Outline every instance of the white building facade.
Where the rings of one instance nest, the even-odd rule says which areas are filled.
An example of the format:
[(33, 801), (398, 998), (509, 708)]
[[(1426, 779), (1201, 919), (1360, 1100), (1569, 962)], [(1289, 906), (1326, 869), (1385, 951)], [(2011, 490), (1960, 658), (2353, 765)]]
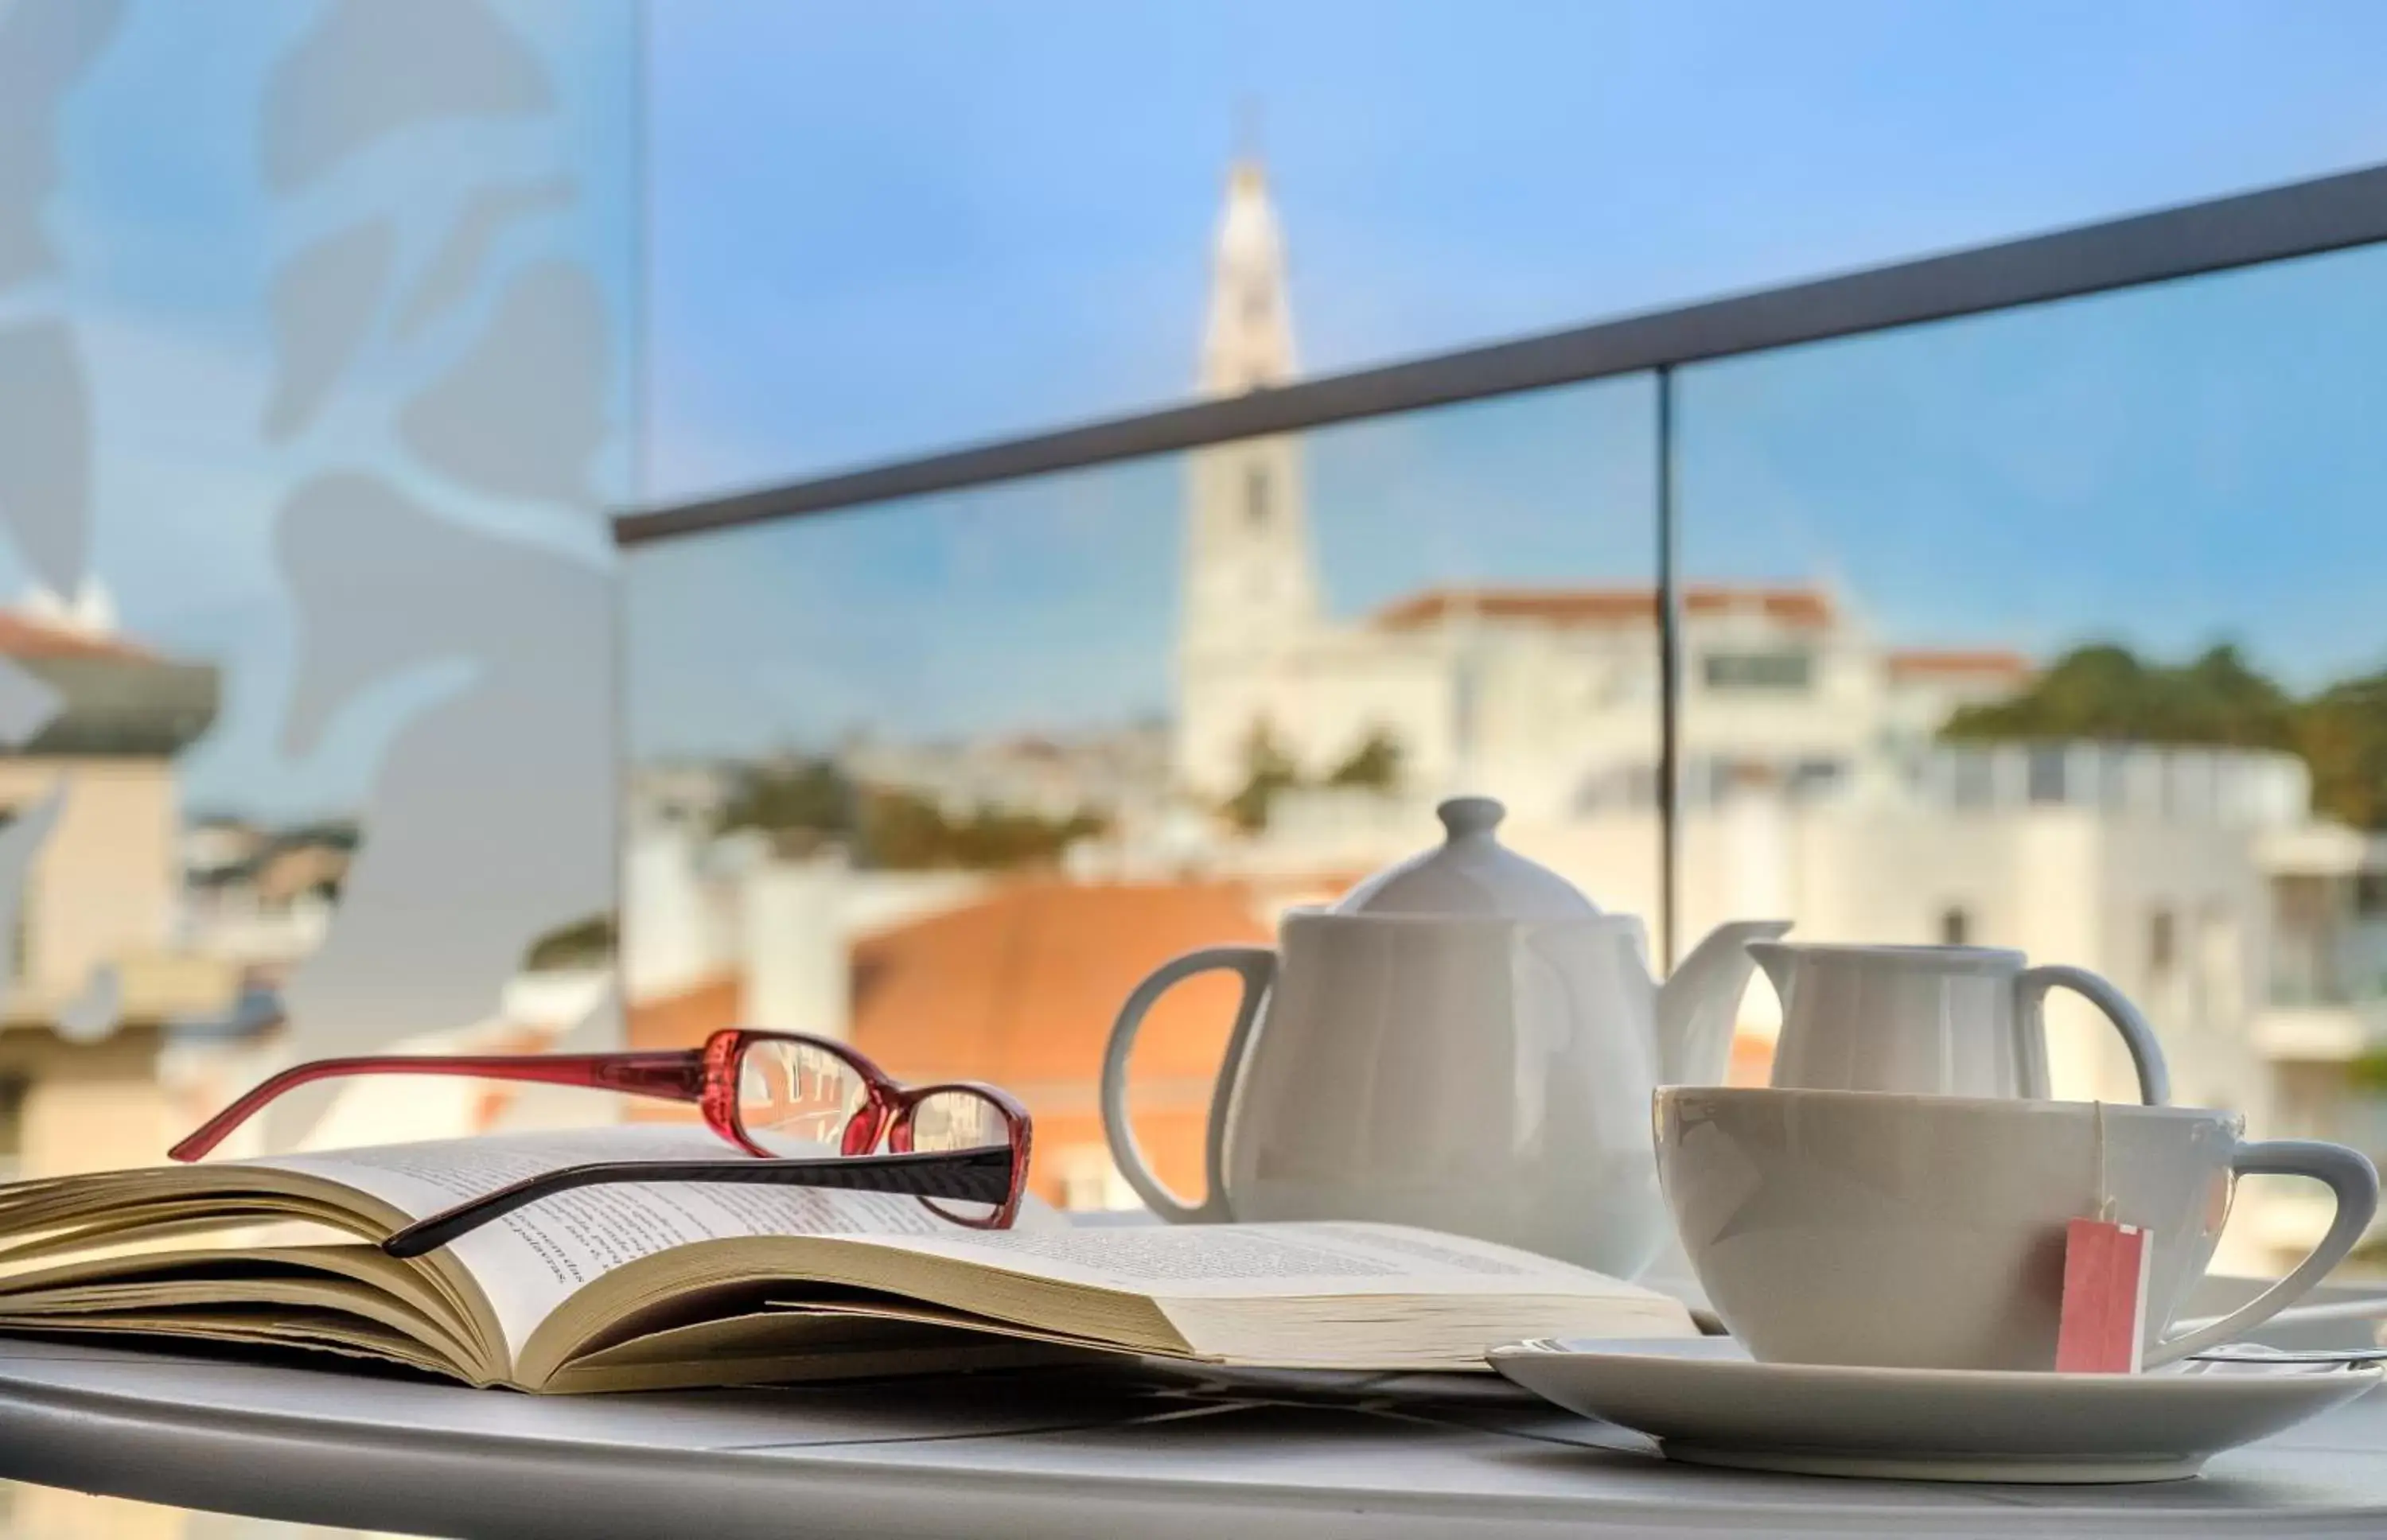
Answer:
[[(2031, 664), (2010, 651), (1903, 650), (1875, 635), (1849, 597), (1814, 587), (1693, 586), (1682, 593), (1681, 817), (1677, 900), (1685, 944), (1724, 918), (1787, 915), (1808, 940), (1999, 943), (2101, 971), (2142, 1004), (2166, 1044), (2179, 1100), (2243, 1109), (2257, 1130), (2359, 1140), (2387, 1129), (2347, 1069), (2387, 1036), (2387, 842), (2315, 819), (2303, 763), (2283, 753), (2086, 743), (1963, 747), (1939, 741), (1951, 712), (2024, 687)], [(1648, 589), (1443, 587), (1347, 619), (1322, 611), (1296, 439), (1275, 437), (1197, 451), (1189, 474), (1172, 774), (1181, 796), (1214, 807), (1244, 788), (1264, 758), (1289, 762), (1299, 784), (1271, 799), (1266, 827), (1245, 840), (1222, 836), (1217, 864), (1255, 874), (1362, 873), (1433, 838), (1432, 803), (1459, 790), (1497, 796), (1511, 809), (1504, 838), (1572, 878), (1605, 907), (1655, 915), (1659, 903), (1657, 599)], [(1282, 384), (1294, 372), (1282, 239), (1257, 168), (1235, 170), (1216, 246), (1200, 385), (1213, 396)], [(2052, 1006), (2052, 1056), (2059, 1094), (2128, 1100), (2134, 1082), (2116, 1037), (2085, 1003), (2061, 997)], [(2326, 1204), (2267, 1190), (2232, 1232), (2236, 1259), (2253, 1267), (2316, 1238)], [(1398, 783), (1387, 791), (1322, 784), (1373, 737), (1398, 745)], [(1774, 1004), (1756, 988), (1743, 1027), (1758, 1038), (1770, 1031)]]

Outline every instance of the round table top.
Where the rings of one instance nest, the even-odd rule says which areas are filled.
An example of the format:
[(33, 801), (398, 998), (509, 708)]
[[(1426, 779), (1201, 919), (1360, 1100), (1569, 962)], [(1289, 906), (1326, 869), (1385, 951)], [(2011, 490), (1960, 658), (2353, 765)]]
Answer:
[(2375, 1394), (2278, 1437), (2216, 1458), (2200, 1480), (2137, 1487), (1958, 1486), (1762, 1475), (1668, 1464), (1637, 1434), (1561, 1412), (1496, 1381), (1214, 1373), (1144, 1363), (782, 1388), (566, 1398), (467, 1390), (387, 1375), (0, 1338), (0, 1477), (286, 1521), (461, 1536), (815, 1535), (1121, 1536), (1343, 1536), (1683, 1534), (2377, 1534), (2387, 1529), (2387, 1394)]

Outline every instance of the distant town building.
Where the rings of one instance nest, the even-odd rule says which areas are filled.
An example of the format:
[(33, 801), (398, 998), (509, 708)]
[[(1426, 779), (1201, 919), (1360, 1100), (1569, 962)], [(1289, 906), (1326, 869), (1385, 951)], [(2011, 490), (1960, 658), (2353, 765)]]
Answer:
[[(1656, 787), (1657, 595), (1649, 588), (1438, 587), (1347, 621), (1322, 612), (1299, 444), (1288, 435), (1204, 448), (1190, 455), (1173, 765), (1180, 787), (1199, 797), (1224, 801), (1247, 783), (1258, 754), (1282, 753), (1304, 778), (1324, 778), (1375, 738), (1391, 744), (1407, 785), (1498, 795), (1522, 820), (1540, 822), (1624, 796), (1648, 802)], [(1829, 594), (1809, 587), (1691, 586), (1681, 600), (1688, 693), (1683, 747), (1697, 780), (1754, 778), (1803, 786), (1842, 777), (1881, 749), (1927, 741), (1955, 706), (2008, 694), (2027, 679), (2028, 663), (2012, 652), (1895, 650), (1881, 645)], [(1206, 395), (1231, 395), (1285, 382), (1294, 360), (1282, 242), (1257, 165), (1236, 168), (1215, 246), (1199, 385)]]
[[(2164, 1035), (2181, 1100), (2240, 1107), (2270, 1130), (2343, 1138), (2387, 1150), (2387, 1115), (2347, 1067), (2387, 1042), (2387, 841), (2316, 819), (2304, 764), (2287, 753), (2075, 742), (1958, 747), (1939, 740), (1951, 713), (2027, 686), (2032, 665), (2014, 651), (1901, 649), (1873, 632), (1846, 596), (1814, 587), (1690, 584), (1681, 593), (1679, 946), (1727, 917), (1787, 915), (1808, 939), (2003, 944), (2103, 971), (2141, 1002)], [(1657, 595), (1646, 588), (1438, 587), (1346, 620), (1321, 612), (1297, 445), (1257, 441), (1196, 452), (1189, 477), (1173, 771), (1182, 790), (1212, 803), (1247, 793), (1259, 772), (1280, 780), (1250, 838), (1222, 842), (1211, 870), (1230, 877), (1370, 868), (1432, 839), (1431, 803), (1458, 790), (1494, 795), (1510, 807), (1509, 841), (1570, 876), (1605, 907), (1655, 915), (1659, 895)], [(1236, 170), (1216, 246), (1200, 384), (1214, 395), (1281, 383), (1292, 368), (1282, 243), (1256, 169)], [(2078, 1000), (2052, 1005), (2060, 1092), (2127, 1097), (2128, 1069), (2109, 1030)], [(2301, 1194), (2265, 1194), (2232, 1237), (2241, 1254), (2307, 1247), (2327, 1207)], [(1393, 784), (1324, 785), (1370, 740), (1392, 746)], [(1773, 1007), (1761, 985), (1751, 999), (1741, 1072), (1762, 1074)]]
[(1169, 735), (1165, 724), (1135, 724), (1106, 731), (1061, 737), (1032, 733), (911, 744), (870, 737), (856, 738), (839, 748), (838, 762), (857, 781), (872, 787), (899, 789), (923, 795), (953, 817), (992, 808), (1060, 821), (1082, 814), (1106, 818), (1151, 814), (1164, 802), (1169, 776)]
[[(1189, 456), (1174, 709), (1168, 723), (1062, 741), (1011, 733), (928, 744), (852, 739), (835, 753), (856, 784), (903, 787), (957, 814), (983, 805), (1056, 817), (1093, 806), (1109, 815), (1054, 872), (881, 871), (831, 841), (795, 851), (719, 819), (743, 766), (651, 766), (633, 770), (623, 973), (633, 1041), (678, 1045), (736, 1022), (846, 1035), (903, 1074), (991, 1078), (1021, 1093), (1040, 1118), (1039, 1189), (1079, 1205), (1123, 1200), (1092, 1114), (1101, 1046), (1116, 1007), (1151, 966), (1194, 946), (1269, 937), (1286, 903), (1316, 901), (1436, 838), (1433, 802), (1458, 790), (1493, 794), (1510, 807), (1502, 837), (1572, 878), (1605, 909), (1645, 915), (1661, 948), (1658, 597), (1647, 587), (1440, 585), (1349, 618), (1323, 609), (1297, 439), (1275, 436), (1203, 449)], [(2387, 1155), (2387, 1106), (2353, 1066), (2387, 1047), (2387, 840), (2317, 818), (2305, 764), (2289, 753), (2094, 741), (1958, 745), (1940, 737), (1951, 713), (2027, 688), (2034, 664), (2006, 649), (1913, 650), (1876, 633), (1855, 595), (1814, 584), (1692, 584), (1682, 589), (1677, 950), (1727, 917), (1789, 916), (1803, 939), (2001, 944), (2100, 971), (2141, 1003), (2165, 1039), (2179, 1099), (2242, 1108), (2261, 1132), (2341, 1138)], [(1217, 239), (1198, 381), (1213, 396), (1282, 384), (1295, 368), (1282, 239), (1257, 167), (1235, 169)], [(1197, 1186), (1199, 1117), (1230, 1004), (1192, 988), (1159, 1014), (1137, 1068), (1139, 1129), (1172, 1184)], [(2114, 1034), (2080, 1002), (2058, 995), (2051, 1009), (2057, 1092), (2115, 1099), (2135, 1094)], [(2241, 1206), (2229, 1257), (2257, 1269), (2309, 1247), (2327, 1209), (2318, 1195), (2264, 1191)], [(1734, 1074), (1765, 1075), (1776, 1007), (1760, 982), (1746, 1003)]]
[(103, 629), (96, 602), (0, 613), (0, 663), (45, 699), (0, 759), (0, 845), (23, 865), (0, 872), (0, 910), (7, 914), (7, 992), (0, 1013), (0, 1167), (28, 1175), (155, 1162), (183, 1115), (160, 1073), (161, 1059), (182, 1035), (224, 1027), (236, 1038), (265, 1024), (245, 1007), (239, 969), (190, 949), (180, 937), (182, 813), (174, 758), (213, 723), (219, 688), (213, 668), (168, 659)]

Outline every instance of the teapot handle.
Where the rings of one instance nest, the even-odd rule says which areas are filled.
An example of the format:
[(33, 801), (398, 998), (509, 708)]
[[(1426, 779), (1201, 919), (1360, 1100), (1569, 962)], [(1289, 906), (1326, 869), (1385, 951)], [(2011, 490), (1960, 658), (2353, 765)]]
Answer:
[[(1187, 953), (1162, 965), (1135, 988), (1121, 1007), (1111, 1032), (1103, 1065), (1100, 1102), (1105, 1135), (1114, 1163), (1135, 1193), (1164, 1219), (1173, 1223), (1231, 1221), (1224, 1187), (1224, 1141), (1229, 1106), (1240, 1065), (1275, 970), (1276, 953), (1268, 948), (1221, 945)], [(1212, 1096), (1204, 1147), (1207, 1192), (1198, 1205), (1186, 1205), (1161, 1184), (1144, 1160), (1130, 1126), (1127, 1105), (1127, 1073), (1131, 1049), (1145, 1015), (1171, 986), (1198, 973), (1221, 969), (1237, 973), (1244, 988)]]

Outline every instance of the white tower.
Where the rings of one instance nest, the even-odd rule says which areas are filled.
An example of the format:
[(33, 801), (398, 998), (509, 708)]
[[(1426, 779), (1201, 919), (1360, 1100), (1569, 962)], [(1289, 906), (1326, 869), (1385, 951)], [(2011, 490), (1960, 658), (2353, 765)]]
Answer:
[[(1241, 651), (1275, 643), (1307, 627), (1317, 616), (1298, 440), (1295, 435), (1274, 435), (1210, 448), (1191, 454), (1182, 638), (1189, 652), (1219, 649)], [(1214, 247), (1211, 294), (1202, 351), (1200, 390), (1206, 397), (1231, 396), (1287, 382), (1295, 369), (1282, 237), (1258, 165), (1245, 160), (1235, 167)]]
[[(1179, 765), (1181, 778), (1196, 788), (1216, 789), (1235, 779), (1244, 741), (1257, 725), (1269, 660), (1281, 656), (1317, 623), (1318, 606), (1297, 436), (1285, 434), (1213, 447), (1190, 453), (1182, 607), (1180, 619)], [(1280, 385), (1294, 376), (1294, 352), (1282, 240), (1259, 164), (1247, 158), (1235, 165), (1213, 248), (1211, 291), (1202, 349), (1199, 389), (1206, 397), (1230, 396)]]

